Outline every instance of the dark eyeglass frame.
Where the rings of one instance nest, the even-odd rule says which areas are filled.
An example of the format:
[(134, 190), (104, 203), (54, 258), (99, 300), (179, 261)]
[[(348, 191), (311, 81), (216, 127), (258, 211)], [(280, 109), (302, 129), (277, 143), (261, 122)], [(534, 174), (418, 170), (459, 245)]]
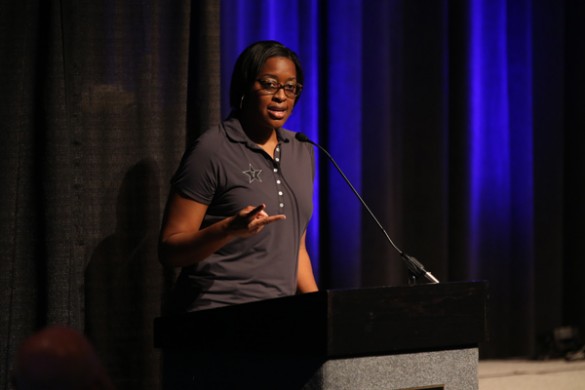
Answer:
[(303, 87), (301, 83), (289, 84), (283, 84), (274, 80), (266, 79), (255, 79), (261, 86), (263, 91), (267, 92), (269, 94), (276, 94), (282, 88), (285, 94), (289, 98), (295, 98), (299, 96), (301, 92)]

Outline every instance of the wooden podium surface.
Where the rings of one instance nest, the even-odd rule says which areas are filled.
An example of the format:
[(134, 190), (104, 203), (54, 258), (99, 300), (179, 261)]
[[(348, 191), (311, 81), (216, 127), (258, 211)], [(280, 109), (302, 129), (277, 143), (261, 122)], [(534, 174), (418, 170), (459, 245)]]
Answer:
[(171, 316), (155, 318), (155, 347), (166, 349), (186, 348), (195, 353), (214, 353), (239, 352), (297, 356), (316, 356), (326, 358), (337, 358), (476, 347), (478, 343), (485, 339), (487, 286), (485, 282), (464, 282), (395, 287), (368, 288), (352, 290), (332, 290), (256, 302)]

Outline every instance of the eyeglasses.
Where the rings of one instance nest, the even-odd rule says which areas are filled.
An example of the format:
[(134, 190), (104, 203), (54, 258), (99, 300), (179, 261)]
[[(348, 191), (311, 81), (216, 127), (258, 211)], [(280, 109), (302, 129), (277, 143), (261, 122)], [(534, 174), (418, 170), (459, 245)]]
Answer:
[(274, 80), (266, 79), (258, 79), (256, 80), (261, 86), (263, 91), (264, 91), (268, 94), (275, 94), (281, 89), (283, 89), (285, 94), (288, 98), (294, 98), (300, 95), (303, 87), (300, 83), (288, 83), (282, 84)]

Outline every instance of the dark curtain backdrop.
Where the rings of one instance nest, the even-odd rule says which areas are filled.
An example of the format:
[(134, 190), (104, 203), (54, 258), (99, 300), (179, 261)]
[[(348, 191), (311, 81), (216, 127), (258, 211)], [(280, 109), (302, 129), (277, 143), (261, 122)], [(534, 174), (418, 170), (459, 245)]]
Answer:
[(159, 353), (152, 348), (152, 319), (160, 314), (163, 295), (174, 274), (161, 268), (157, 260), (157, 236), (170, 178), (179, 161), (187, 140), (219, 118), (219, 4), (214, 1), (57, 1), (24, 1), (3, 2), (0, 7), (1, 21), (1, 159), (2, 185), (0, 190), (1, 208), (0, 319), (1, 389), (9, 388), (8, 375), (14, 353), (23, 338), (47, 324), (68, 324), (87, 333), (119, 389), (159, 389)]
[[(174, 273), (157, 265), (156, 241), (169, 181), (187, 142), (227, 113), (226, 95), (234, 59), (247, 44), (260, 39), (278, 39), (299, 52), (307, 74), (305, 90), (287, 128), (303, 132), (330, 150), (400, 248), (419, 259), (443, 282), (486, 280), (490, 283), (490, 342), (481, 347), (482, 357), (529, 356), (537, 352), (537, 337), (561, 325), (585, 326), (585, 288), (580, 280), (585, 270), (585, 156), (585, 90), (584, 5), (577, 0), (415, 1), (408, 0), (280, 1), (235, 0), (182, 2), (143, 1), (26, 1), (0, 5), (0, 116), (1, 122), (0, 257), (0, 387), (9, 388), (8, 375), (15, 349), (27, 335), (47, 324), (64, 323), (87, 332), (119, 388), (158, 388), (160, 356), (152, 347), (152, 318), (157, 316)], [(403, 264), (326, 159), (319, 159), (315, 215), (309, 231), (309, 245), (321, 289), (406, 284), (407, 276)]]

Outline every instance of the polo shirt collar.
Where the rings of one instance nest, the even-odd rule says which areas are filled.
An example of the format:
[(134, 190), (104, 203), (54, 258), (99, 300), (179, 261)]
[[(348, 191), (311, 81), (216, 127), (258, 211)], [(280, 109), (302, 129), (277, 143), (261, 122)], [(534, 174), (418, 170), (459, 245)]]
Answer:
[[(249, 148), (257, 148), (258, 146), (252, 142), (250, 140), (246, 135), (241, 125), (240, 121), (236, 117), (230, 116), (223, 123), (223, 127), (226, 132), (227, 137), (234, 142), (238, 142), (246, 144)], [(278, 141), (287, 143), (291, 141), (290, 140), (286, 133), (281, 127), (276, 130)]]

